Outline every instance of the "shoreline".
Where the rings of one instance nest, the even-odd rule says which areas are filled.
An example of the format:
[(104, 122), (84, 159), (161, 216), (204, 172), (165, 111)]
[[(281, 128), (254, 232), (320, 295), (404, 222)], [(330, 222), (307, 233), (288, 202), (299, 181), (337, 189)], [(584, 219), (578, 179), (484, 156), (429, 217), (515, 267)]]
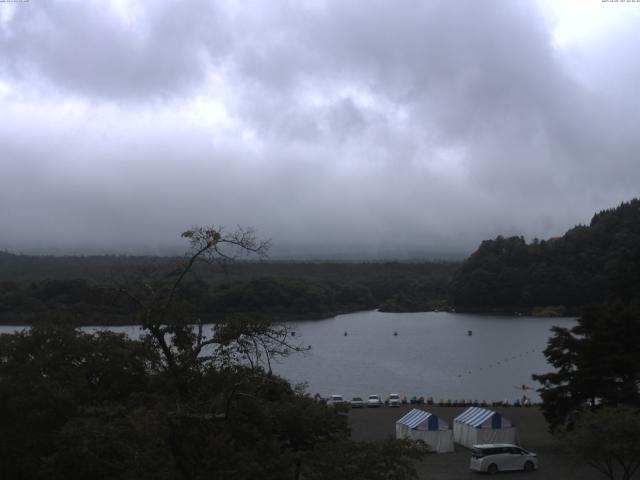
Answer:
[[(364, 312), (373, 312), (407, 314), (424, 313), (449, 313), (467, 315), (489, 316), (491, 315), (508, 317), (539, 318), (576, 318), (580, 313), (572, 311), (567, 311), (562, 315), (552, 315), (535, 314), (530, 312), (499, 310), (475, 310), (444, 308), (415, 311), (390, 311), (377, 308), (364, 310), (357, 308), (322, 312), (275, 314), (261, 314), (257, 312), (233, 312), (228, 315), (251, 316), (265, 316), (272, 317), (271, 321), (278, 323), (303, 322), (308, 321), (312, 322), (332, 319), (338, 316)], [(81, 322), (76, 323), (78, 327), (130, 327), (139, 326), (140, 324), (129, 320), (130, 316), (121, 314), (105, 315), (86, 315), (95, 318), (95, 321)], [(34, 321), (53, 315), (59, 314), (59, 312), (47, 312), (41, 314), (37, 313), (21, 314), (0, 314), (0, 327), (27, 327), (32, 325)], [(214, 314), (205, 319), (204, 324), (212, 324), (223, 316)], [(67, 312), (70, 318), (77, 318), (82, 315), (72, 312)]]

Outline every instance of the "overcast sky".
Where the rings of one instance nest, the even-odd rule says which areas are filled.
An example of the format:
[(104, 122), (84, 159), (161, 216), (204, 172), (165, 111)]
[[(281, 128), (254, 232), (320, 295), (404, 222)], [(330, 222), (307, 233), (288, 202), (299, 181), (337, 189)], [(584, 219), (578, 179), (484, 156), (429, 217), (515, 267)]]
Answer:
[(32, 0), (21, 3), (0, 2), (0, 249), (22, 252), (157, 252), (180, 244), (179, 233), (193, 224), (250, 225), (274, 242), (276, 256), (310, 254), (408, 256), (467, 255), (483, 240), (501, 234), (543, 238), (559, 235), (577, 223), (588, 223), (594, 212), (640, 195), (640, 2), (616, 3), (598, 0), (386, 1), (76, 1)]

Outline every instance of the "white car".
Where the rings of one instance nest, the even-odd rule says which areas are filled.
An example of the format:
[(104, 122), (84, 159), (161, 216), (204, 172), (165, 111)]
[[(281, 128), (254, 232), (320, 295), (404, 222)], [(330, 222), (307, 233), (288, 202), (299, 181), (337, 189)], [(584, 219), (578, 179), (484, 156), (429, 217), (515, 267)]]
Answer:
[(331, 395), (330, 399), (327, 401), (327, 405), (338, 406), (336, 405), (341, 405), (346, 403), (342, 395)]
[(351, 408), (363, 408), (365, 404), (364, 400), (360, 397), (353, 397), (350, 403), (351, 403)]
[(401, 401), (399, 394), (390, 394), (388, 398), (387, 403), (389, 407), (400, 407), (402, 402)]
[(535, 453), (529, 452), (516, 445), (510, 444), (481, 444), (479, 445), (474, 445), (472, 449), (470, 465), (471, 470), (493, 474), (502, 471), (520, 470), (533, 471), (539, 467), (538, 459)]
[(378, 395), (369, 395), (367, 402), (367, 407), (379, 407), (383, 405), (382, 401)]

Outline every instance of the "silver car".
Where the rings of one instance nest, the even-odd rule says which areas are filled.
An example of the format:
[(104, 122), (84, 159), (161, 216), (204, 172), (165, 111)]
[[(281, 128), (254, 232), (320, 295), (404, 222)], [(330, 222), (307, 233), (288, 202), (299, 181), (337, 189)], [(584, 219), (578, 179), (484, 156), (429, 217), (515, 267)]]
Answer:
[(335, 395), (331, 395), (330, 399), (328, 400), (327, 405), (334, 406), (343, 405), (347, 403), (343, 398), (343, 396), (334, 394)]
[(387, 401), (387, 405), (390, 407), (400, 407), (402, 402), (401, 401), (399, 394), (390, 394)]
[(538, 459), (535, 453), (529, 452), (516, 445), (510, 444), (482, 444), (473, 446), (472, 451), (470, 465), (471, 470), (493, 474), (499, 471), (507, 471), (518, 470), (533, 471), (539, 467)]

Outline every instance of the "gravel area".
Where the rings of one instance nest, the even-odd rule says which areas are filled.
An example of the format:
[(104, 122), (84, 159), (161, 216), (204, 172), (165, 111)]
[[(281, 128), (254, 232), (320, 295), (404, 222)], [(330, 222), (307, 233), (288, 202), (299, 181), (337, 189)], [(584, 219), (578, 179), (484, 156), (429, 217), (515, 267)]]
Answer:
[[(526, 408), (506, 407), (492, 407), (514, 423), (518, 429), (521, 446), (538, 454), (541, 469), (533, 472), (506, 472), (497, 474), (498, 478), (509, 478), (522, 479), (533, 478), (539, 480), (601, 480), (605, 478), (594, 469), (580, 463), (576, 458), (561, 451), (558, 441), (548, 433), (546, 421), (537, 407)], [(372, 441), (381, 440), (390, 435), (395, 437), (395, 421), (414, 407), (429, 411), (451, 423), (454, 417), (463, 411), (466, 407), (444, 407), (421, 405), (404, 405), (399, 408), (367, 408), (350, 410), (349, 421), (352, 439), (362, 441)], [(470, 450), (457, 444), (454, 453), (436, 454), (429, 454), (417, 464), (420, 479), (476, 480), (489, 476), (473, 472), (469, 469)]]

